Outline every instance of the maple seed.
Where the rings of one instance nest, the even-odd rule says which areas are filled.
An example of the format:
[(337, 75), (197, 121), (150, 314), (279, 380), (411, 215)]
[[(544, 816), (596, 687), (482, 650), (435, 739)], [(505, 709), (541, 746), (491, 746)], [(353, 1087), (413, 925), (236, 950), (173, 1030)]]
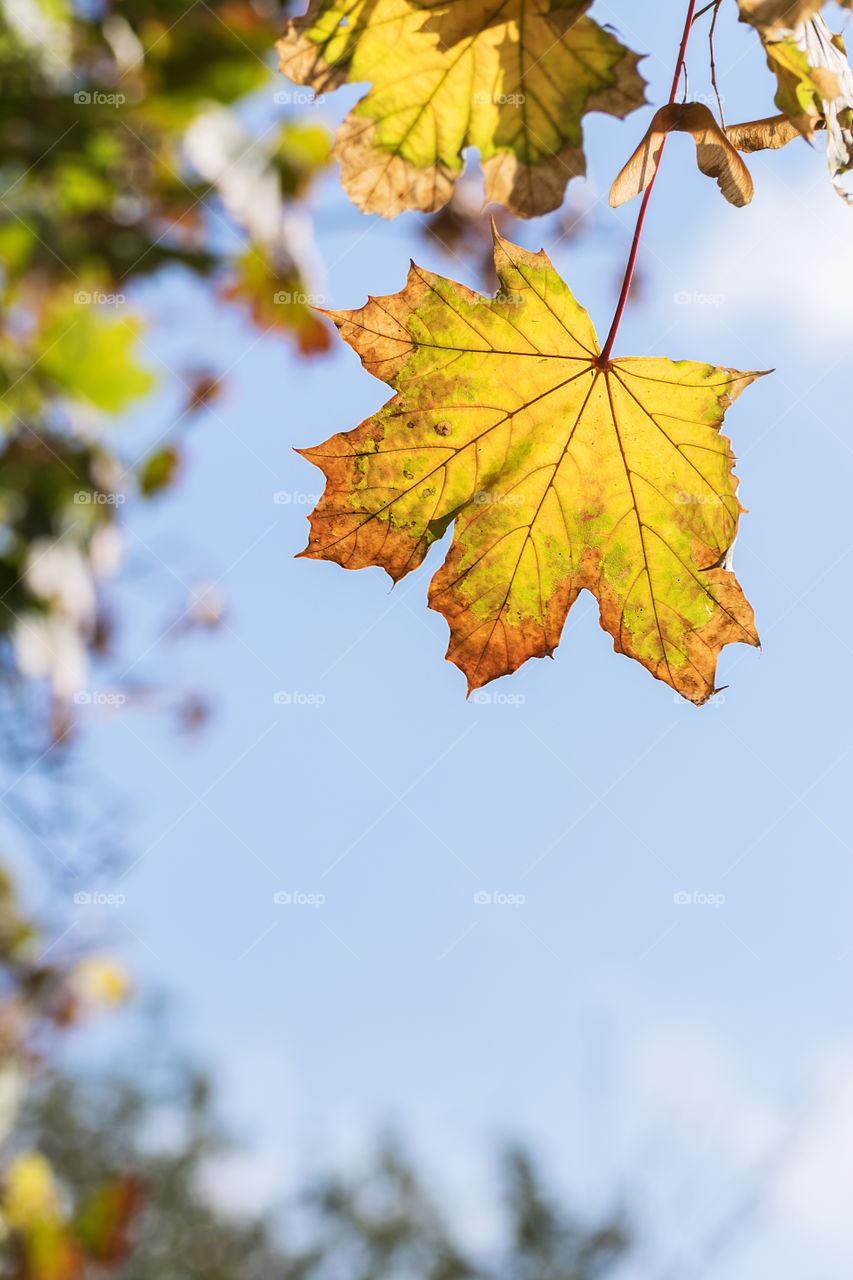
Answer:
[(716, 122), (707, 106), (695, 102), (668, 104), (656, 111), (641, 142), (612, 185), (609, 202), (615, 209), (650, 186), (657, 168), (664, 139), (671, 131), (690, 132), (696, 144), (697, 163), (702, 172), (717, 179), (719, 188), (729, 202), (739, 207), (750, 203), (753, 195), (753, 182), (746, 166), (735, 147)]
[[(453, 524), (453, 539), (446, 559), (429, 584), (429, 603), (450, 625), (449, 659), (465, 672), (470, 690), (517, 669), (528, 657), (552, 655), (573, 602), (584, 588), (598, 599), (601, 624), (615, 646), (696, 704), (714, 695), (717, 655), (729, 643), (759, 644), (751, 608), (727, 563), (741, 512), (729, 440), (719, 433), (725, 409), (757, 375), (686, 360), (601, 358), (593, 325), (543, 251), (534, 255), (495, 235), (495, 265), (502, 289), (494, 300), (412, 265), (404, 291), (333, 316), (343, 338), (358, 352), (366, 369), (394, 387), (396, 396), (358, 427), (301, 453), (326, 473), (326, 489), (311, 518), (311, 539), (303, 555), (355, 568), (379, 564), (396, 581), (420, 565), (432, 544)], [(509, 309), (500, 298), (520, 294), (525, 305)], [(437, 429), (452, 423), (452, 437)]]

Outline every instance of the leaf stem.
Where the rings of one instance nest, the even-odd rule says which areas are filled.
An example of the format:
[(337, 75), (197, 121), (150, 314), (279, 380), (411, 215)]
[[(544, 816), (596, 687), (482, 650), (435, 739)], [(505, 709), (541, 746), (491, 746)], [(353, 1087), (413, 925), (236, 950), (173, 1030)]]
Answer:
[(709, 32), (710, 62), (710, 74), (712, 86), (716, 97), (719, 112), (721, 129), (725, 132), (725, 123), (722, 102), (719, 92), (716, 77), (715, 50), (714, 42), (715, 30), (722, 0), (715, 0), (714, 9)]
[[(612, 323), (598, 362), (602, 366), (608, 363), (616, 336), (626, 305), (635, 268), (644, 221), (666, 140), (666, 136), (662, 139), (657, 164), (650, 182), (643, 195), (625, 273)], [(685, 58), (686, 50), (695, 13), (696, 0), (690, 0), (678, 54), (668, 104), (675, 102)]]

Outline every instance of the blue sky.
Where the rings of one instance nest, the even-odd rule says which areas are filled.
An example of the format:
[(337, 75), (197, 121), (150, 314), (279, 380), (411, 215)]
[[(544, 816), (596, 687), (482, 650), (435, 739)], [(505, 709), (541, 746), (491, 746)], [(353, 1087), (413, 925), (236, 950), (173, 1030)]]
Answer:
[[(172, 992), (182, 1037), (214, 1065), (224, 1113), (249, 1137), (252, 1158), (221, 1175), (230, 1197), (274, 1196), (309, 1163), (353, 1156), (380, 1122), (397, 1122), (464, 1212), (466, 1231), (489, 1235), (488, 1155), (502, 1136), (529, 1138), (564, 1192), (589, 1211), (624, 1192), (646, 1224), (645, 1252), (625, 1277), (680, 1275), (809, 1280), (838, 1275), (853, 1258), (848, 1206), (853, 1124), (851, 1004), (853, 873), (849, 835), (850, 442), (847, 377), (851, 355), (853, 214), (832, 191), (821, 154), (800, 144), (751, 159), (757, 194), (748, 209), (734, 210), (696, 169), (691, 141), (678, 136), (668, 144), (641, 248), (641, 291), (623, 321), (615, 353), (701, 359), (740, 369), (776, 369), (746, 391), (727, 416), (745, 506), (734, 567), (756, 611), (763, 651), (733, 645), (720, 660), (721, 696), (697, 710), (612, 649), (588, 594), (575, 604), (554, 662), (534, 662), (490, 689), (513, 700), (466, 703), (462, 675), (443, 659), (447, 626), (425, 603), (440, 552), (391, 592), (384, 574), (296, 560), (321, 474), (291, 451), (358, 423), (391, 395), (342, 343), (328, 360), (306, 365), (176, 275), (146, 288), (148, 360), (174, 370), (208, 357), (228, 369), (226, 394), (191, 428), (186, 475), (167, 501), (127, 511), (126, 571), (116, 590), (129, 619), (122, 642), (133, 676), (186, 679), (214, 696), (212, 727), (191, 747), (158, 718), (136, 710), (86, 728), (80, 751), (128, 797), (132, 859), (120, 911), (80, 910), (74, 929), (115, 940), (145, 985)], [(587, 126), (593, 230), (562, 241), (536, 221), (518, 228), (521, 243), (546, 250), (603, 333), (610, 321), (637, 207), (608, 210), (606, 188), (646, 127), (648, 109), (621, 123), (596, 115)], [(314, 201), (328, 306), (349, 307), (402, 287), (409, 259), (475, 286), (474, 274), (423, 240), (409, 216), (390, 225), (356, 214), (331, 177)], [(728, 16), (719, 22), (718, 65), (727, 121), (768, 113), (773, 89), (751, 35)], [(637, 48), (658, 50), (643, 65), (655, 104), (667, 96), (684, 7), (667, 1), (640, 22), (622, 2), (594, 8)], [(227, 600), (226, 625), (216, 633), (156, 641), (161, 628), (200, 580), (217, 580)], [(130, 442), (155, 434), (182, 396), (172, 380), (155, 407), (122, 428)], [(689, 53), (691, 97), (708, 94), (706, 18)], [(728, 1226), (731, 1213), (757, 1191), (762, 1206), (738, 1234)], [(324, 105), (337, 120), (357, 94), (346, 90)], [(721, 1234), (726, 1248), (711, 1267), (708, 1241)], [(275, 904), (276, 892), (325, 899)], [(479, 892), (517, 900), (477, 904)]]

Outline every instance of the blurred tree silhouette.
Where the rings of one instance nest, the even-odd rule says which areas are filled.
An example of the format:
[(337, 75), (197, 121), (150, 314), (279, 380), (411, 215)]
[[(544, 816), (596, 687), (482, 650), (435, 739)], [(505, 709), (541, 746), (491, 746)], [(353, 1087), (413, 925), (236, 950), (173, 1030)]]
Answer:
[(162, 1017), (137, 1018), (129, 1041), (131, 1069), (73, 1075), (60, 1066), (63, 1038), (95, 1014), (123, 1002), (130, 989), (124, 970), (111, 956), (78, 952), (60, 936), (51, 944), (25, 912), (8, 875), (0, 865), (0, 1276), (10, 1280), (81, 1280), (107, 1274), (121, 1280), (172, 1280), (189, 1275), (221, 1280), (605, 1280), (629, 1252), (630, 1238), (624, 1214), (616, 1212), (591, 1225), (581, 1222), (547, 1194), (531, 1157), (521, 1149), (508, 1150), (503, 1162), (504, 1205), (494, 1248), (483, 1258), (461, 1241), (455, 1223), (395, 1141), (381, 1142), (363, 1167), (343, 1175), (332, 1170), (314, 1178), (280, 1210), (239, 1216), (228, 1210), (228, 1157), (236, 1148), (215, 1117), (208, 1080), (176, 1054)]
[(127, 974), (113, 956), (82, 951), (71, 942), (67, 926), (49, 934), (25, 912), (10, 876), (0, 863), (0, 1276), (8, 1280), (85, 1280), (107, 1274), (121, 1280), (173, 1280), (191, 1275), (208, 1280), (606, 1280), (629, 1252), (631, 1242), (625, 1215), (616, 1211), (592, 1224), (583, 1223), (547, 1194), (533, 1161), (522, 1148), (507, 1151), (502, 1165), (503, 1205), (494, 1246), (482, 1257), (463, 1242), (442, 1198), (434, 1196), (396, 1141), (381, 1142), (364, 1166), (344, 1174), (326, 1170), (280, 1209), (239, 1216), (228, 1210), (228, 1179), (236, 1176), (225, 1158), (239, 1150), (216, 1119), (208, 1079), (174, 1051), (171, 1031), (157, 1005), (128, 1025), (122, 1038), (131, 1068), (73, 1074), (61, 1066), (64, 1039), (94, 1016), (124, 1003), (131, 989)]
[(92, 1012), (120, 1001), (127, 991), (127, 978), (119, 965), (109, 957), (60, 950), (50, 961), (38, 927), (24, 914), (8, 874), (0, 867), (0, 1152), (0, 1274), (19, 1280), (73, 1280), (85, 1274), (91, 1263), (108, 1265), (122, 1257), (127, 1245), (127, 1231), (136, 1206), (138, 1184), (134, 1176), (114, 1170), (71, 1196), (61, 1184), (44, 1152), (19, 1132), (20, 1110), (33, 1079), (54, 1054), (59, 1034), (86, 1019)]
[[(595, 1225), (584, 1225), (547, 1195), (531, 1157), (520, 1148), (507, 1153), (503, 1163), (504, 1207), (494, 1248), (483, 1258), (459, 1240), (457, 1231), (397, 1143), (381, 1142), (363, 1168), (347, 1176), (331, 1173), (314, 1180), (281, 1211), (242, 1216), (230, 1213), (204, 1193), (204, 1183), (230, 1146), (212, 1116), (210, 1090), (203, 1077), (173, 1062), (154, 1088), (120, 1076), (83, 1081), (57, 1075), (35, 1094), (21, 1124), (21, 1137), (47, 1154), (58, 1181), (75, 1196), (91, 1197), (92, 1189), (133, 1175), (140, 1203), (128, 1233), (128, 1250), (115, 1269), (116, 1280), (164, 1280), (192, 1274), (210, 1280), (600, 1280), (612, 1274), (631, 1250), (626, 1220), (618, 1213)], [(152, 1145), (151, 1131), (167, 1113), (172, 1142), (159, 1148)]]
[[(182, 0), (1, 0), (0, 5), (0, 68), (4, 89), (0, 112), (0, 280), (4, 307), (0, 335), (0, 635), (7, 667), (49, 682), (55, 695), (55, 736), (67, 732), (73, 695), (85, 685), (87, 657), (109, 640), (98, 584), (117, 564), (118, 514), (128, 486), (148, 497), (168, 487), (180, 460), (175, 440), (128, 466), (103, 430), (104, 416), (122, 411), (148, 393), (154, 381), (136, 352), (143, 319), (133, 309), (133, 285), (170, 265), (191, 271), (267, 330), (282, 331), (306, 355), (327, 349), (327, 327), (311, 309), (312, 233), (304, 201), (314, 177), (329, 160), (329, 138), (321, 123), (297, 119), (275, 73), (274, 45), (286, 8), (263, 0), (212, 0), (188, 5)], [(209, 403), (219, 384), (204, 373), (187, 385), (187, 415)]]

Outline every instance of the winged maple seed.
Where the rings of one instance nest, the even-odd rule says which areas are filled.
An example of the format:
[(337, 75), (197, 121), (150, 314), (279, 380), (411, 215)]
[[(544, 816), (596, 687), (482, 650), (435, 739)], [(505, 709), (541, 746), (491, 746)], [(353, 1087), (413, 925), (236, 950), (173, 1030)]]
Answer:
[(430, 546), (455, 524), (449, 554), (430, 584), (429, 602), (451, 625), (448, 658), (465, 672), (470, 691), (556, 649), (569, 610), (582, 588), (594, 594), (616, 650), (636, 659), (686, 698), (700, 704), (715, 692), (716, 658), (724, 645), (738, 641), (758, 645), (752, 610), (727, 563), (741, 511), (729, 441), (718, 433), (726, 407), (757, 376), (694, 362), (652, 358), (603, 360), (592, 324), (546, 256), (517, 247), (495, 234), (495, 260), (502, 291), (493, 300), (413, 265), (403, 292), (371, 300), (360, 310), (328, 313), (369, 371), (396, 389), (395, 397), (358, 427), (300, 453), (326, 473), (326, 491), (312, 515), (309, 544), (302, 555), (354, 568), (379, 564), (396, 581), (421, 564)]
[(695, 140), (698, 166), (704, 174), (716, 178), (719, 188), (730, 203), (740, 207), (749, 203), (753, 195), (753, 183), (747, 167), (730, 140), (717, 123), (708, 107), (696, 102), (667, 104), (656, 111), (642, 140), (612, 185), (609, 200), (612, 207), (618, 207), (647, 188), (654, 177), (665, 136), (672, 131), (689, 132)]
[(638, 59), (606, 29), (584, 15), (592, 0), (311, 0), (306, 16), (291, 20), (278, 47), (284, 74), (322, 94), (345, 83), (369, 82), (370, 89), (339, 127), (335, 148), (345, 189), (360, 209), (390, 218), (406, 209), (433, 211), (446, 204), (464, 167), (463, 152), (468, 147), (478, 147), (483, 167), (486, 201), (500, 202), (522, 217), (540, 215), (560, 206), (569, 178), (585, 172), (581, 122), (584, 114), (597, 110), (621, 117), (645, 103), (644, 82), (636, 68)]
[(760, 119), (727, 126), (725, 132), (729, 140), (738, 151), (753, 152), (766, 149), (777, 149), (785, 146), (794, 139), (802, 136), (795, 124), (784, 114), (779, 114)]

